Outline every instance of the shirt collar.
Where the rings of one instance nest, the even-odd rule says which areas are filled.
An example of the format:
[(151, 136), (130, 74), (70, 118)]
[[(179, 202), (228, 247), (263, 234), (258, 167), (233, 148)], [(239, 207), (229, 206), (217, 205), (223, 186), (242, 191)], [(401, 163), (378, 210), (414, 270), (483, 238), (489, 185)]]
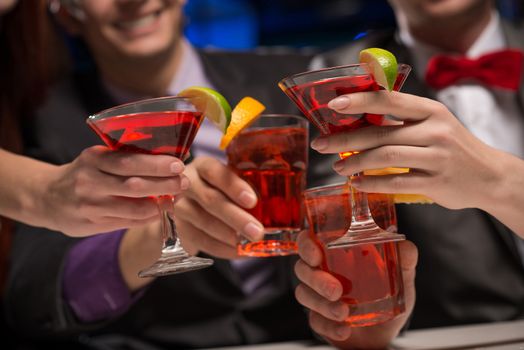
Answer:
[[(183, 51), (179, 67), (170, 84), (166, 92), (166, 95), (175, 95), (180, 91), (190, 86), (197, 86), (212, 87), (212, 85), (206, 77), (202, 63), (198, 54), (193, 46), (184, 38), (181, 43)], [(106, 80), (102, 80), (102, 83), (108, 93), (117, 104), (121, 104), (148, 98), (152, 97), (130, 92), (115, 86)]]
[[(490, 52), (500, 50), (506, 47), (506, 40), (502, 29), (499, 13), (493, 10), (491, 18), (488, 24), (481, 34), (465, 54), (466, 57), (475, 58)], [(442, 54), (454, 54), (424, 43), (411, 36), (406, 24), (399, 20), (399, 37), (401, 42), (410, 49), (414, 62), (415, 71), (420, 79), (424, 76), (427, 64), (433, 55)]]

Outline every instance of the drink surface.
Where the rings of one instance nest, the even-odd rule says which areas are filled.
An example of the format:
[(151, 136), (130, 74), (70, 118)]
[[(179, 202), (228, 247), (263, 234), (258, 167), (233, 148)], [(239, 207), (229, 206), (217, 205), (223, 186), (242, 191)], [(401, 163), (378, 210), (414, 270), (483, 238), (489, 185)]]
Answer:
[(107, 145), (114, 150), (120, 150), (129, 152), (153, 154), (168, 154), (183, 159), (187, 153), (199, 128), (202, 118), (201, 112), (183, 111), (163, 111), (161, 112), (145, 112), (108, 117), (90, 122), (95, 125), (95, 130)]
[(296, 229), (302, 227), (303, 213), (301, 198), (302, 192), (305, 187), (305, 174), (307, 163), (307, 133), (303, 128), (291, 127), (274, 127), (276, 128), (251, 129), (243, 132), (234, 139), (227, 149), (228, 163), (240, 177), (250, 183), (257, 193), (258, 199), (257, 205), (249, 211), (265, 226), (266, 230), (277, 229)]

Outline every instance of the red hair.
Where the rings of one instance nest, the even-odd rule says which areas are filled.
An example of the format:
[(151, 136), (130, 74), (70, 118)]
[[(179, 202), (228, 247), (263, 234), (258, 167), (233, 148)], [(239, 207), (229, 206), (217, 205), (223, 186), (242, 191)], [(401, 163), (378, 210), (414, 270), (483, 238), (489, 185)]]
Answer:
[(1, 19), (0, 28), (0, 85), (0, 147), (15, 152), (21, 152), (23, 144), (20, 127), (22, 119), (29, 117), (36, 107), (42, 102), (49, 75), (48, 63), (46, 49), (50, 50), (48, 44), (50, 29), (46, 11), (46, 0), (19, 0), (18, 4)]

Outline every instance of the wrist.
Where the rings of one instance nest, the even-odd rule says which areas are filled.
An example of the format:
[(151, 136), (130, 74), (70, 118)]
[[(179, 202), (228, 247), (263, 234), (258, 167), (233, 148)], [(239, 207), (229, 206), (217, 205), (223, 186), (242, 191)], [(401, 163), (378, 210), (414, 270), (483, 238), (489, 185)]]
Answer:
[(160, 227), (159, 223), (154, 223), (143, 227), (130, 229), (124, 234), (119, 249), (119, 263), (122, 275), (130, 291), (133, 292), (143, 287), (151, 282), (153, 278), (142, 278), (138, 277), (138, 272), (143, 269), (151, 265), (160, 257), (162, 248), (162, 239), (160, 233)]

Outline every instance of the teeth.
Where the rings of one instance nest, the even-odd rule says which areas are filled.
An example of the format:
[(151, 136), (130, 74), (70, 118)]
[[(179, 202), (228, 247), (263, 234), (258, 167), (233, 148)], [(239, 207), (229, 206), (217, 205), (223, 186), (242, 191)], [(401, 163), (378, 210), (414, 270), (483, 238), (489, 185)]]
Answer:
[(128, 29), (136, 29), (142, 27), (147, 26), (151, 24), (156, 20), (157, 14), (153, 14), (146, 16), (136, 20), (130, 21), (120, 22), (119, 25), (121, 28)]

